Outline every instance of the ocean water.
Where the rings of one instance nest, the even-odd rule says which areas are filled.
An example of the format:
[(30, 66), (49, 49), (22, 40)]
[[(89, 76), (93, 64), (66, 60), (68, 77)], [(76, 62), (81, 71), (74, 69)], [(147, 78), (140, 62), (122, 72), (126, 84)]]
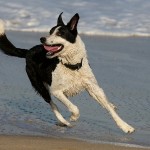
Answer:
[(0, 18), (4, 20), (6, 24), (7, 29), (10, 30), (39, 31), (47, 31), (56, 24), (56, 20), (58, 16), (61, 12), (64, 12), (63, 16), (64, 22), (68, 22), (71, 17), (77, 12), (80, 14), (80, 18), (79, 29), (80, 33), (89, 34), (96, 35), (94, 34), (101, 35), (107, 35), (124, 36), (131, 35), (146, 36), (150, 36), (150, 1), (148, 0), (89, 0), (78, 0), (74, 1), (66, 0), (61, 1), (57, 0), (30, 0), (28, 3), (24, 0), (0, 0)]
[[(99, 83), (105, 92), (110, 101), (118, 107), (118, 114), (128, 123), (135, 127), (136, 131), (132, 134), (125, 134), (120, 130), (105, 109), (100, 106), (85, 92), (82, 93), (77, 96), (70, 98), (74, 104), (75, 104), (79, 107), (81, 116), (77, 122), (73, 123), (74, 128), (58, 127), (56, 118), (50, 109), (49, 105), (40, 97), (36, 94), (31, 85), (25, 72), (25, 59), (10, 57), (0, 53), (0, 122), (0, 134), (47, 136), (51, 136), (71, 138), (75, 138), (95, 142), (117, 143), (127, 144), (127, 146), (141, 145), (142, 146), (150, 146), (150, 77), (150, 58), (149, 60), (150, 53), (149, 49), (150, 45), (149, 38), (139, 37), (121, 37), (91, 36), (81, 35), (82, 38), (85, 43), (91, 67)], [(30, 48), (34, 45), (39, 44), (39, 38), (47, 33), (9, 31), (7, 33), (8, 37), (17, 47)], [(59, 107), (64, 117), (68, 120), (70, 114), (66, 108), (54, 98), (53, 98)]]

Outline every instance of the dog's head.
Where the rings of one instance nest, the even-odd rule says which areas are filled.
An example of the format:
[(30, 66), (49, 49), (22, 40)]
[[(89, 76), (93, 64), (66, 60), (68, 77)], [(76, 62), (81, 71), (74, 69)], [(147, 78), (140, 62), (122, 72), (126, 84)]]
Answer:
[(64, 23), (62, 19), (62, 13), (58, 16), (57, 25), (52, 28), (51, 29), (49, 35), (45, 37), (41, 37), (41, 43), (43, 44), (44, 48), (47, 52), (47, 54), (46, 54), (48, 58), (52, 58), (58, 56), (59, 56), (64, 53), (70, 49), (72, 48), (70, 47), (75, 47), (76, 39), (78, 34), (77, 30), (77, 26), (79, 18), (79, 15), (77, 14), (74, 15), (66, 25)]

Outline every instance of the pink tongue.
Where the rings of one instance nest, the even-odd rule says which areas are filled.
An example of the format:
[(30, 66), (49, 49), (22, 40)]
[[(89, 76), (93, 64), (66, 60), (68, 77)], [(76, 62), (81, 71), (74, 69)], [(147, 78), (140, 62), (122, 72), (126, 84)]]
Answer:
[(59, 48), (59, 46), (44, 46), (45, 50), (53, 52), (57, 51)]

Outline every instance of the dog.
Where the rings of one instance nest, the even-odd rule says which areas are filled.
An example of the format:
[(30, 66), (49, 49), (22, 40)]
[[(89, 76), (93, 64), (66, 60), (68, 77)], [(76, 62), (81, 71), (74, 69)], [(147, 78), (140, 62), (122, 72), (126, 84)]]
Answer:
[[(38, 94), (42, 96), (45, 101), (49, 104), (56, 117), (60, 123), (69, 127), (73, 125), (69, 121), (75, 121), (79, 118), (80, 115), (78, 107), (71, 102), (68, 98), (77, 94), (81, 91), (86, 90), (92, 98), (93, 98), (107, 110), (110, 114), (118, 126), (126, 133), (132, 133), (135, 129), (120, 118), (116, 111), (115, 105), (109, 102), (102, 88), (100, 88), (88, 62), (85, 46), (78, 33), (77, 28), (78, 23), (79, 19), (79, 14), (77, 13), (73, 16), (67, 24), (64, 23), (62, 17), (62, 12), (58, 17), (56, 26), (52, 27), (50, 31), (48, 36), (42, 37), (40, 38), (41, 44), (35, 46), (29, 50), (20, 48), (16, 48), (8, 39), (5, 33), (4, 24), (1, 20), (0, 27), (0, 48), (2, 52), (8, 55), (27, 59), (26, 60), (26, 71), (29, 78), (33, 87), (37, 92)], [(63, 117), (58, 108), (51, 98), (51, 94), (52, 95), (65, 105), (71, 113), (70, 120), (68, 121)]]

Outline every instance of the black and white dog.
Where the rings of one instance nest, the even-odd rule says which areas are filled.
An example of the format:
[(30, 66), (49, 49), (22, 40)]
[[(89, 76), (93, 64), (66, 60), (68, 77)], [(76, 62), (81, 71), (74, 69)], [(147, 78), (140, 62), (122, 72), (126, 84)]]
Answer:
[(86, 52), (85, 46), (83, 42), (78, 34), (77, 27), (79, 16), (78, 14), (75, 14), (67, 24), (67, 25), (64, 24), (62, 18), (62, 13), (58, 16), (57, 25), (53, 27), (50, 31), (49, 35), (40, 39), (42, 44), (35, 46), (29, 50), (17, 48), (8, 40), (5, 34), (3, 22), (1, 20), (0, 27), (0, 48), (5, 54), (22, 58), (26, 58), (26, 71), (32, 85), (35, 89), (44, 99), (50, 105), (52, 110), (56, 116), (59, 121), (63, 124), (67, 126), (71, 126), (70, 122), (64, 119), (64, 118), (59, 111), (56, 105), (51, 98), (51, 94), (64, 104), (68, 109), (71, 113), (70, 121), (76, 121), (80, 115), (78, 107), (73, 104), (67, 97), (73, 96), (79, 93), (80, 91), (85, 90), (100, 104), (108, 111), (117, 124), (124, 132), (128, 133), (132, 133), (135, 129), (129, 125), (121, 119), (118, 115), (115, 110), (116, 107), (111, 103), (108, 100), (103, 91), (99, 86), (89, 65)]

